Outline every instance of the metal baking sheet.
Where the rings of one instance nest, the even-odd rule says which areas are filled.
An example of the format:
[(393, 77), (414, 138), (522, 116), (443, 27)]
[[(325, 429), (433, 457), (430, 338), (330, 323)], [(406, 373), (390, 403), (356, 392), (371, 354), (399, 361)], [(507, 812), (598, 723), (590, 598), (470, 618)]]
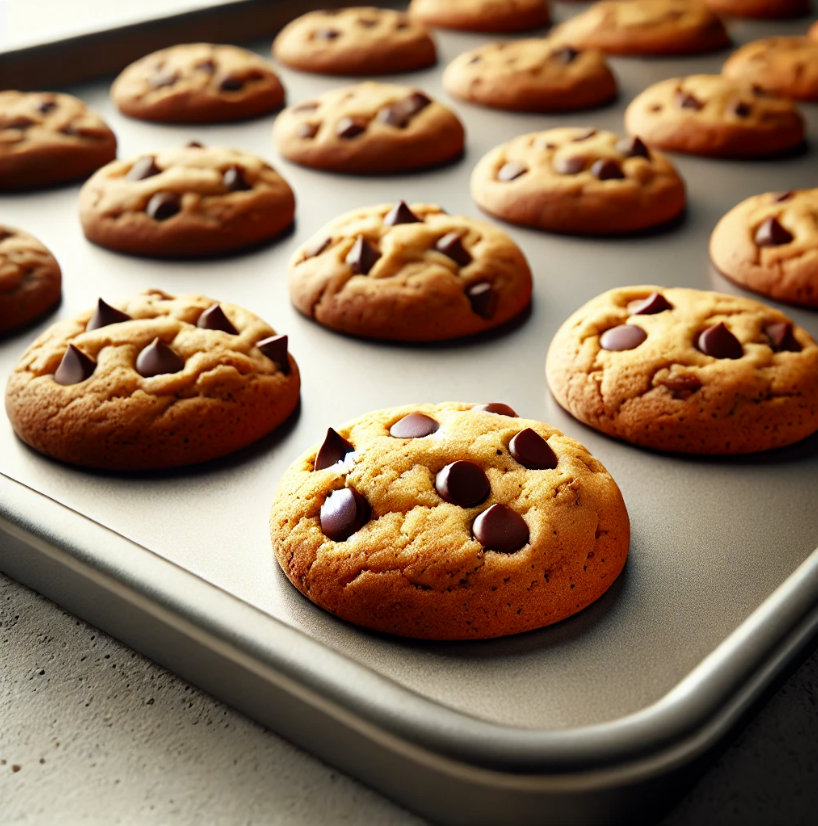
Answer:
[[(566, 797), (566, 817), (580, 811), (580, 789), (622, 789), (691, 759), (739, 713), (812, 629), (812, 607), (818, 594), (818, 533), (818, 435), (780, 451), (733, 459), (661, 455), (618, 443), (572, 420), (550, 397), (543, 377), (546, 348), (561, 321), (587, 300), (613, 286), (645, 283), (742, 293), (709, 268), (706, 241), (719, 216), (752, 193), (818, 185), (818, 157), (812, 152), (777, 160), (740, 162), (673, 156), (689, 188), (686, 222), (669, 232), (624, 239), (567, 238), (504, 225), (531, 261), (535, 286), (531, 316), (510, 330), (465, 341), (419, 346), (367, 342), (329, 332), (296, 313), (288, 301), (285, 274), (290, 253), (324, 223), (354, 207), (398, 200), (440, 203), (446, 210), (484, 218), (469, 197), (468, 179), (475, 162), (492, 147), (520, 133), (567, 124), (621, 130), (624, 107), (644, 87), (666, 77), (718, 70), (727, 54), (679, 59), (611, 59), (620, 84), (620, 99), (612, 107), (565, 117), (501, 113), (449, 100), (440, 87), (441, 68), (455, 56), (488, 38), (440, 31), (438, 68), (393, 78), (437, 95), (456, 110), (468, 128), (467, 154), (454, 166), (425, 173), (368, 179), (315, 172), (280, 159), (271, 142), (272, 117), (228, 126), (165, 126), (130, 120), (118, 114), (106, 97), (110, 78), (67, 89), (101, 112), (117, 134), (122, 158), (194, 140), (241, 147), (269, 159), (295, 189), (298, 204), (295, 231), (272, 246), (229, 258), (179, 263), (127, 257), (93, 246), (82, 236), (76, 212), (77, 187), (0, 197), (0, 221), (29, 230), (51, 248), (64, 269), (64, 299), (57, 313), (34, 328), (0, 341), (0, 383), (33, 337), (53, 322), (94, 304), (155, 286), (176, 293), (191, 291), (248, 307), (288, 336), (303, 377), (299, 412), (279, 432), (235, 456), (185, 471), (128, 476), (79, 470), (45, 459), (18, 442), (5, 418), (0, 422), (1, 566), (183, 674), (413, 807), (450, 822), (486, 822), (498, 800), (516, 804), (521, 822), (538, 822), (539, 793)], [(379, 407), (446, 400), (505, 401), (524, 416), (548, 421), (585, 444), (619, 482), (631, 515), (633, 538), (626, 571), (604, 597), (584, 612), (552, 627), (506, 639), (463, 643), (428, 643), (388, 637), (343, 623), (310, 604), (290, 586), (272, 559), (266, 523), (270, 503), (285, 467), (333, 426)], [(311, 689), (341, 705), (334, 718), (362, 738), (378, 757), (370, 760), (314, 736), (302, 712), (291, 719), (233, 691), (213, 675), (213, 656), (232, 645), (231, 673), (259, 671), (267, 688), (291, 668), (284, 696)], [(426, 784), (463, 775), (466, 766), (510, 775), (502, 782), (477, 774), (457, 813), (440, 795), (418, 796), (392, 772), (386, 755), (427, 767)], [(280, 70), (291, 104), (350, 81)], [(729, 24), (736, 44), (772, 33), (802, 33), (810, 20)], [(139, 605), (141, 629), (125, 624), (102, 596)], [(818, 338), (818, 314), (783, 306), (783, 310)], [(818, 132), (818, 111), (804, 104), (811, 141)], [(621, 795), (594, 815), (600, 821), (618, 811)], [(609, 774), (580, 782), (566, 777), (592, 769)], [(555, 5), (558, 19), (574, 14), (577, 4)], [(172, 642), (181, 623), (185, 644)], [(250, 45), (267, 55), (269, 41)]]

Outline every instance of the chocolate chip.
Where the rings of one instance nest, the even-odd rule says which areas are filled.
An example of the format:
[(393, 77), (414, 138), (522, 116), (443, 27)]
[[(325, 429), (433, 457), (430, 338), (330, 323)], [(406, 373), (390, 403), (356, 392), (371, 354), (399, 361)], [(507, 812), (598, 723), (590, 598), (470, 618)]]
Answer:
[(739, 117), (748, 117), (751, 113), (752, 109), (750, 105), (739, 101), (734, 101), (730, 107), (732, 112)]
[(456, 263), (461, 267), (467, 266), (473, 260), (470, 254), (463, 245), (461, 234), (455, 231), (446, 234), (436, 242), (435, 249), (445, 255)]
[(761, 247), (770, 246), (777, 246), (790, 243), (793, 239), (793, 235), (781, 225), (775, 217), (770, 217), (763, 222), (755, 233), (754, 239), (756, 244)]
[(98, 301), (97, 307), (92, 317), (86, 327), (86, 331), (90, 331), (114, 324), (131, 320), (130, 316), (110, 306), (101, 297)]
[(195, 65), (195, 69), (208, 73), (212, 74), (215, 70), (215, 63), (213, 59), (207, 59)]
[(297, 106), (293, 108), (292, 112), (298, 113), (303, 112), (314, 111), (319, 108), (319, 103), (312, 101), (308, 101)]
[(158, 221), (163, 221), (172, 217), (181, 211), (181, 198), (178, 194), (169, 192), (159, 192), (151, 197), (146, 207), (146, 212), (148, 216)]
[(6, 239), (11, 237), (15, 234), (2, 228), (0, 228), (0, 243)]
[(572, 63), (579, 55), (581, 51), (569, 46), (568, 46), (552, 51), (552, 57), (559, 62), (565, 65)]
[(650, 153), (646, 145), (637, 137), (631, 138), (624, 138), (618, 141), (616, 145), (616, 150), (628, 157), (643, 157), (650, 160)]
[(468, 62), (469, 66), (470, 65), (476, 64), (482, 61), (482, 57), (478, 55), (471, 58)]
[(525, 467), (534, 470), (553, 469), (557, 467), (558, 460), (556, 455), (545, 439), (529, 427), (513, 436), (509, 444), (509, 451), (514, 459)]
[(700, 379), (694, 375), (690, 374), (680, 374), (675, 376), (670, 376), (660, 380), (658, 383), (666, 387), (675, 395), (689, 395), (703, 387)]
[(719, 322), (703, 331), (699, 336), (697, 342), (698, 349), (705, 354), (715, 358), (737, 359), (743, 357), (743, 349), (740, 343), (723, 322)]
[(20, 115), (8, 120), (0, 121), (0, 128), (5, 129), (12, 129), (25, 130), (32, 126), (35, 122), (33, 119), (23, 115)]
[(304, 254), (305, 258), (309, 258), (316, 257), (324, 251), (331, 245), (332, 241), (330, 237), (319, 236), (319, 237), (307, 243), (304, 248)]
[(413, 117), (433, 102), (430, 98), (421, 92), (416, 92), (406, 98), (380, 110), (376, 118), (381, 122), (400, 128), (406, 127)]
[(409, 414), (393, 424), (389, 431), (391, 436), (397, 438), (422, 438), (430, 435), (438, 431), (440, 426), (438, 422), (432, 418), (424, 414), (418, 412)]
[(788, 322), (779, 322), (765, 326), (764, 331), (769, 341), (770, 347), (776, 352), (786, 351), (793, 352), (800, 352), (802, 348), (801, 345), (794, 336), (792, 323)]
[(517, 418), (518, 414), (509, 406), (503, 403), (489, 403), (476, 405), (471, 408), (472, 411), (483, 412)]
[(581, 142), (586, 140), (596, 135), (598, 130), (591, 128), (577, 136), (572, 139), (573, 142)]
[(61, 385), (71, 385), (83, 382), (93, 374), (96, 366), (96, 362), (70, 343), (54, 375), (54, 380)]
[(245, 81), (242, 79), (230, 76), (226, 76), (221, 82), (219, 86), (220, 90), (225, 91), (240, 91), (245, 86)]
[(336, 135), (341, 138), (346, 139), (352, 139), (363, 133), (366, 129), (366, 124), (360, 120), (356, 120), (350, 117), (343, 117), (338, 123), (336, 129)]
[(360, 234), (355, 243), (346, 257), (345, 262), (350, 265), (354, 274), (368, 274), (374, 265), (381, 258), (381, 253)]
[(504, 164), (497, 172), (497, 180), (504, 182), (509, 182), (521, 176), (527, 172), (527, 168), (519, 163), (511, 161)]
[(664, 311), (673, 309), (673, 305), (660, 293), (655, 291), (644, 299), (633, 301), (628, 304), (628, 311), (633, 315), (651, 315), (660, 313)]
[(178, 79), (178, 76), (176, 72), (169, 71), (160, 69), (148, 78), (148, 84), (151, 89), (157, 89), (174, 85)]
[(396, 206), (391, 209), (384, 219), (385, 226), (392, 226), (402, 224), (420, 223), (424, 221), (414, 214), (402, 199)]
[(497, 308), (498, 298), (496, 293), (491, 284), (487, 282), (481, 282), (467, 287), (466, 291), (466, 295), (470, 302), (474, 312), (481, 317), (487, 319), (491, 318), (494, 314)]
[(623, 179), (626, 177), (620, 166), (615, 160), (609, 159), (599, 159), (590, 167), (590, 173), (600, 180)]
[(514, 511), (504, 505), (495, 504), (479, 515), (473, 524), (473, 535), (487, 549), (502, 553), (512, 553), (523, 547), (529, 541), (529, 529), (524, 519)]
[(795, 192), (792, 191), (788, 191), (777, 194), (774, 200), (776, 202), (783, 202), (788, 200), (792, 198)]
[(643, 343), (647, 338), (647, 333), (641, 328), (635, 325), (628, 324), (624, 324), (605, 331), (600, 338), (600, 345), (603, 349), (611, 351), (624, 351), (634, 349)]
[(472, 507), (484, 501), (491, 492), (490, 483), (484, 471), (476, 464), (470, 461), (459, 460), (445, 466), (435, 477), (435, 488), (439, 495), (447, 502), (464, 507)]
[(297, 126), (295, 131), (296, 137), (303, 139), (310, 139), (315, 137), (319, 130), (320, 125), (316, 123), (304, 122)]
[(248, 191), (254, 188), (245, 178), (245, 171), (241, 166), (233, 165), (226, 170), (223, 174), (223, 185), (230, 191)]
[(341, 32), (336, 29), (330, 28), (313, 31), (313, 38), (315, 39), (331, 41), (339, 37)]
[(584, 170), (586, 162), (585, 157), (574, 156), (570, 157), (561, 157), (557, 159), (554, 164), (555, 171), (560, 174), (576, 174)]
[(200, 315), (196, 326), (202, 329), (222, 331), (231, 335), (238, 335), (238, 332), (234, 326), (227, 317), (219, 304), (215, 303), (208, 308)]
[(680, 108), (698, 111), (703, 108), (704, 104), (697, 99), (696, 97), (689, 93), (678, 90), (676, 93), (676, 100), (677, 104)]
[(367, 28), (371, 28), (377, 26), (377, 20), (370, 19), (366, 18), (359, 18), (357, 22), (361, 25)]
[(256, 342), (256, 346), (262, 353), (266, 357), (276, 364), (282, 374), (288, 375), (291, 370), (288, 355), (288, 335), (275, 335)]
[(364, 498), (358, 492), (351, 488), (345, 488), (331, 492), (321, 507), (320, 514), (320, 522), (322, 531), (329, 539), (339, 542), (346, 540), (363, 526), (369, 517), (369, 506)]
[(136, 161), (125, 176), (125, 180), (134, 181), (143, 180), (156, 175), (160, 174), (162, 170), (155, 164), (155, 160), (153, 156), (148, 155), (142, 157)]
[(189, 148), (204, 148), (204, 144), (200, 142), (196, 141), (189, 141), (186, 146)]
[(318, 452), (314, 464), (314, 470), (319, 471), (330, 467), (343, 460), (345, 456), (355, 450), (354, 446), (342, 437), (333, 429), (329, 427), (325, 439)]
[(53, 100), (43, 100), (37, 107), (37, 111), (43, 114), (47, 114), (52, 111), (57, 107), (57, 102)]
[(147, 378), (159, 375), (177, 373), (185, 367), (185, 361), (178, 354), (157, 337), (151, 344), (140, 352), (136, 361), (136, 369), (139, 374)]

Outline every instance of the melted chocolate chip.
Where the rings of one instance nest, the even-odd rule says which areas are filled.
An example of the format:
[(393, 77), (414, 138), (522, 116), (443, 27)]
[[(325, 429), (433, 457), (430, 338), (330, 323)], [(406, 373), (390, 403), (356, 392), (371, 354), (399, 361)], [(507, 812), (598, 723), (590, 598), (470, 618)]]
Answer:
[(482, 57), (478, 55), (473, 57), (468, 61), (469, 66), (470, 65), (476, 64), (482, 61)]
[(378, 121), (400, 128), (405, 128), (414, 116), (432, 103), (431, 98), (420, 92), (416, 92), (406, 98), (380, 110), (377, 115)]
[(461, 267), (467, 266), (473, 260), (470, 254), (463, 245), (461, 235), (455, 231), (447, 234), (440, 238), (435, 245), (435, 249), (445, 255), (456, 263)]
[(438, 422), (432, 418), (424, 414), (418, 412), (409, 414), (391, 426), (389, 433), (392, 437), (399, 438), (422, 438), (430, 435), (438, 431), (440, 426)]
[(696, 97), (689, 93), (678, 90), (676, 93), (676, 100), (677, 104), (680, 108), (698, 111), (703, 108), (704, 104), (697, 99)]
[(320, 236), (319, 237), (307, 243), (304, 249), (304, 254), (305, 258), (309, 258), (316, 257), (328, 248), (332, 242), (332, 238)]
[(2, 228), (0, 228), (0, 242), (8, 238), (13, 237), (14, 233), (13, 233)]
[(90, 331), (114, 324), (131, 320), (130, 316), (110, 306), (100, 297), (96, 310), (86, 327), (86, 331)]
[(590, 171), (592, 175), (600, 180), (623, 179), (626, 177), (619, 164), (614, 159), (599, 159), (591, 166)]
[(560, 174), (576, 174), (584, 170), (586, 162), (585, 157), (575, 156), (563, 157), (556, 159), (554, 166), (555, 171)]
[(342, 437), (333, 429), (329, 427), (325, 439), (318, 452), (314, 464), (314, 470), (319, 471), (330, 467), (343, 460), (345, 456), (355, 450), (354, 446)]
[(628, 157), (643, 157), (650, 160), (650, 153), (646, 145), (637, 137), (631, 138), (624, 138), (618, 141), (616, 145), (616, 150)]
[(336, 129), (336, 135), (341, 138), (346, 139), (352, 139), (363, 133), (366, 129), (366, 124), (359, 120), (356, 120), (350, 117), (343, 117), (338, 123)]
[(596, 135), (598, 130), (592, 128), (587, 130), (579, 135), (573, 138), (573, 142), (581, 142), (586, 140)]
[(527, 172), (527, 168), (520, 164), (512, 161), (504, 164), (497, 172), (497, 180), (504, 182), (509, 182), (521, 176)]
[(731, 106), (731, 110), (736, 116), (744, 118), (750, 116), (752, 109), (750, 105), (740, 101), (734, 101)]
[(178, 194), (169, 192), (158, 192), (149, 200), (145, 211), (148, 216), (158, 221), (163, 221), (172, 217), (181, 211), (181, 198)]
[(330, 28), (317, 30), (313, 34), (314, 39), (331, 41), (339, 37), (341, 32), (336, 29)]
[(133, 181), (143, 180), (161, 173), (161, 171), (156, 164), (153, 156), (148, 155), (142, 157), (135, 162), (125, 177), (126, 180)]
[(600, 345), (603, 349), (611, 351), (625, 351), (634, 349), (643, 343), (647, 338), (647, 333), (641, 328), (635, 325), (628, 324), (624, 324), (605, 331), (600, 338)]
[(54, 375), (54, 380), (61, 385), (71, 385), (83, 382), (93, 374), (96, 367), (96, 362), (70, 343)]
[(483, 412), (517, 418), (518, 414), (509, 406), (503, 403), (489, 403), (476, 405), (471, 408), (472, 411)]
[(384, 219), (385, 226), (393, 226), (401, 224), (422, 223), (422, 219), (417, 217), (411, 210), (402, 199), (396, 206), (391, 209)]
[(782, 245), (790, 243), (793, 239), (793, 235), (781, 225), (775, 217), (770, 217), (763, 222), (755, 233), (754, 239), (756, 244), (761, 247)]
[(703, 387), (700, 379), (694, 375), (690, 374), (680, 374), (675, 376), (670, 376), (660, 380), (658, 383), (666, 387), (675, 395), (680, 395), (684, 396), (689, 395)]
[(502, 553), (512, 553), (523, 547), (529, 541), (529, 529), (524, 519), (518, 514), (506, 506), (499, 504), (495, 504), (479, 515), (473, 524), (473, 535), (486, 549)]
[(788, 200), (793, 197), (794, 193), (793, 191), (788, 191), (777, 194), (774, 199), (775, 202), (783, 202)]
[(337, 542), (345, 541), (365, 524), (369, 516), (369, 506), (365, 499), (356, 491), (350, 487), (331, 492), (320, 509), (320, 522), (323, 533), (330, 539)]
[(296, 137), (303, 139), (313, 139), (318, 132), (320, 127), (318, 123), (304, 122), (297, 126), (295, 131)]
[(698, 349), (705, 354), (715, 358), (740, 359), (743, 355), (743, 349), (741, 344), (722, 321), (703, 331), (699, 336), (697, 342)]
[(8, 120), (0, 121), (0, 128), (5, 129), (12, 129), (25, 130), (34, 125), (35, 121), (27, 116), (21, 115)]
[(37, 111), (43, 114), (47, 114), (52, 111), (57, 107), (57, 102), (53, 100), (43, 100), (37, 107)]
[(244, 88), (246, 82), (242, 79), (230, 76), (228, 76), (223, 79), (219, 85), (220, 90), (230, 92), (239, 91)]
[(204, 148), (204, 144), (198, 141), (189, 141), (186, 146), (189, 148)]
[(238, 335), (238, 332), (234, 326), (227, 317), (219, 304), (216, 303), (212, 305), (201, 314), (197, 322), (197, 327), (202, 329), (222, 331), (231, 335)]
[(581, 51), (569, 46), (567, 46), (556, 50), (552, 53), (552, 57), (560, 63), (567, 65), (572, 63), (579, 55)]
[(486, 282), (479, 282), (466, 288), (466, 295), (470, 302), (473, 310), (476, 314), (483, 318), (488, 319), (492, 317), (496, 311), (498, 302), (497, 294), (490, 283)]
[(369, 273), (374, 265), (381, 258), (381, 253), (368, 241), (360, 234), (355, 243), (346, 257), (345, 262), (350, 265), (354, 274), (361, 274), (365, 275)]
[(230, 191), (248, 191), (254, 188), (245, 178), (245, 171), (241, 166), (233, 165), (226, 170), (223, 174), (223, 185)]
[(792, 323), (788, 322), (779, 322), (765, 326), (764, 331), (769, 341), (770, 347), (776, 352), (786, 351), (793, 352), (800, 352), (802, 348), (801, 345), (794, 336)]
[(491, 490), (489, 481), (484, 471), (476, 464), (470, 461), (459, 460), (447, 465), (436, 475), (435, 486), (437, 493), (447, 502), (464, 507), (472, 507), (486, 500)]
[(140, 352), (136, 361), (136, 369), (139, 374), (147, 378), (159, 375), (177, 373), (185, 367), (185, 361), (177, 353), (156, 337), (151, 344)]
[(288, 355), (288, 335), (275, 335), (256, 342), (256, 346), (262, 353), (266, 357), (276, 364), (282, 374), (288, 375), (291, 370)]
[(641, 300), (630, 302), (628, 306), (628, 311), (633, 315), (651, 315), (660, 313), (664, 311), (673, 309), (673, 305), (660, 293), (655, 291), (646, 298)]
[(558, 461), (557, 456), (544, 438), (529, 427), (513, 436), (509, 444), (509, 451), (514, 459), (528, 469), (536, 470), (553, 469), (557, 467)]
[(195, 69), (201, 71), (211, 74), (215, 71), (215, 61), (211, 58), (209, 58), (195, 65)]

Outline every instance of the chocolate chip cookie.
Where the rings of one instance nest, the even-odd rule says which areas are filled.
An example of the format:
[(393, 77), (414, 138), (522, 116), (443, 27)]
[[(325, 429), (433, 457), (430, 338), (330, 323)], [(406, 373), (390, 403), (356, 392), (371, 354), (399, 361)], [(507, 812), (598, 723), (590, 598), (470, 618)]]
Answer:
[(331, 91), (287, 109), (279, 115), (273, 128), (278, 151), (290, 161), (313, 168), (355, 174), (387, 174), (436, 166), (457, 159), (463, 152), (465, 134), (462, 124), (450, 110), (418, 89), (374, 82), (367, 82)]
[(813, 101), (818, 100), (818, 42), (807, 37), (785, 37), (781, 36), (754, 41), (744, 46), (731, 55), (725, 63), (722, 71), (724, 75), (738, 81), (747, 83), (767, 93), (791, 99)]
[(151, 121), (183, 123), (213, 123), (251, 118), (279, 109), (284, 105), (285, 93), (281, 83), (269, 64), (257, 54), (234, 46), (197, 43), (174, 46), (149, 54), (125, 68), (111, 87), (111, 97), (121, 112), (135, 118)]
[(237, 306), (196, 295), (171, 296), (154, 289), (112, 305), (100, 299), (96, 308), (54, 325), (29, 347), (8, 380), (5, 408), (17, 435), (33, 448), (56, 459), (83, 466), (121, 470), (172, 468), (207, 461), (245, 447), (278, 427), (293, 412), (299, 397), (300, 379), (296, 363), (287, 350), (287, 336), (279, 335), (259, 317)]
[(727, 32), (718, 17), (701, 3), (690, 0), (608, 0), (600, 2), (554, 29), (551, 38), (577, 48), (597, 49), (609, 54), (626, 55), (660, 55), (705, 53), (725, 48), (730, 42)]
[(518, 633), (561, 621), (598, 599), (612, 584), (625, 564), (629, 543), (629, 519), (619, 488), (603, 466), (581, 445), (543, 422), (520, 418), (504, 404), (504, 413), (487, 412), (486, 405), (446, 403), (413, 405), (372, 412), (337, 429), (293, 463), (279, 485), (270, 516), (273, 550), (288, 579), (310, 600), (343, 619), (384, 632), (425, 639), (479, 639)]
[(23, 327), (49, 310), (61, 299), (61, 270), (55, 258), (43, 244), (26, 232), (0, 224), (0, 334)]
[(429, 26), (468, 31), (499, 33), (525, 31), (546, 26), (551, 22), (547, 0), (412, 0), (409, 6), (409, 15)]
[(715, 157), (753, 158), (781, 154), (799, 148), (804, 140), (804, 120), (792, 101), (768, 97), (755, 91), (751, 85), (718, 75), (695, 75), (684, 78), (673, 78), (654, 84), (635, 98), (625, 112), (625, 125), (629, 134), (640, 137), (649, 146), (691, 154)]
[(423, 24), (404, 13), (393, 10), (370, 7), (354, 7), (345, 9), (314, 11), (301, 16), (284, 28), (274, 41), (273, 55), (284, 64), (303, 71), (335, 75), (374, 75), (391, 74), (417, 70), (433, 65), (436, 61), (436, 51), (434, 42)]
[(785, 18), (801, 16), (808, 13), (810, 9), (810, 0), (705, 0), (706, 5), (715, 12), (733, 16), (753, 18)]
[(514, 318), (529, 305), (532, 291), (531, 273), (523, 254), (510, 238), (496, 228), (464, 216), (449, 216), (437, 205), (397, 203), (359, 209), (344, 215), (320, 231), (292, 257), (289, 272), (290, 298), (298, 310), (326, 327), (362, 337), (408, 341), (432, 341), (456, 338), (488, 330)]
[(235, 149), (192, 145), (139, 156), (127, 161), (115, 161), (97, 172), (82, 188), (79, 203), (80, 217), (86, 237), (98, 244), (118, 251), (141, 255), (188, 257), (233, 251), (271, 238), (292, 224), (295, 206), (293, 191), (275, 170), (257, 156)]
[(681, 213), (685, 205), (685, 186), (675, 169), (662, 153), (648, 148), (637, 138), (623, 138), (611, 132), (585, 128), (559, 128), (520, 136), (490, 151), (476, 166), (471, 179), (472, 197), (483, 210), (512, 223), (558, 232), (586, 234), (612, 234), (632, 232), (666, 223)]
[(486, 45), (460, 55), (447, 68), (443, 77), (444, 87), (450, 95), (475, 103), (500, 109), (533, 112), (561, 112), (592, 108), (608, 102), (617, 95), (616, 80), (601, 52), (577, 49), (545, 39), (530, 39)]
[(806, 331), (792, 323), (783, 313), (752, 299), (688, 289), (636, 286), (615, 289), (598, 296), (571, 316), (558, 331), (549, 348), (546, 365), (547, 381), (557, 401), (580, 421), (611, 436), (660, 451), (706, 454), (736, 454), (762, 451), (794, 443), (818, 431), (818, 346)]
[(82, 101), (69, 95), (53, 93), (27, 93), (15, 91), (0, 91), (0, 191), (20, 190), (59, 184), (81, 179), (116, 157), (117, 142), (113, 133), (99, 116), (89, 110)]
[(715, 267), (728, 278), (746, 288), (779, 301), (818, 308), (818, 238), (815, 234), (815, 217), (818, 213), (818, 188), (794, 191), (770, 193), (753, 196), (730, 210), (718, 223), (710, 239), (710, 257)]

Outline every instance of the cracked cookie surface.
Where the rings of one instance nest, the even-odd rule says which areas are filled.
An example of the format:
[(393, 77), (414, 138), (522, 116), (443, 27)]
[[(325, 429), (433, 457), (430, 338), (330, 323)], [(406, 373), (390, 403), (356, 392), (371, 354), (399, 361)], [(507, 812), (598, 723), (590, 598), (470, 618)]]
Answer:
[(719, 221), (710, 238), (710, 256), (715, 268), (728, 278), (746, 288), (779, 301), (818, 308), (818, 188), (791, 192), (769, 193), (753, 196), (734, 207)]
[(287, 25), (276, 38), (273, 45), (274, 56), (284, 64), (304, 71), (336, 75), (354, 75), (393, 74), (421, 69), (436, 64), (436, 51), (434, 41), (421, 23), (398, 11), (371, 7), (354, 7), (342, 9), (309, 12)]
[(499, 326), (520, 314), (530, 303), (532, 284), (529, 266), (518, 246), (504, 233), (492, 226), (464, 216), (449, 216), (438, 205), (398, 203), (359, 209), (343, 215), (317, 233), (292, 256), (288, 276), (290, 298), (298, 310), (324, 326), (361, 337), (411, 341), (443, 340), (474, 334)]
[(284, 110), (278, 117), (274, 126), (274, 136), (279, 152), (290, 161), (312, 168), (356, 174), (383, 174), (431, 167), (454, 160), (462, 154), (465, 137), (463, 126), (453, 112), (418, 89), (374, 82), (368, 82), (330, 91)]
[(609, 0), (600, 2), (554, 29), (552, 38), (576, 47), (597, 49), (609, 54), (626, 55), (693, 54), (715, 51), (729, 45), (729, 37), (720, 19), (702, 3), (689, 0)]
[(0, 191), (17, 190), (59, 184), (81, 179), (115, 158), (117, 143), (113, 133), (100, 117), (86, 107), (84, 102), (69, 95), (53, 93), (27, 93), (15, 91), (0, 91)]
[(809, 12), (810, 8), (810, 0), (705, 0), (707, 6), (716, 13), (742, 17), (757, 18), (784, 18), (800, 16)]
[(818, 346), (805, 330), (793, 324), (783, 313), (752, 299), (690, 289), (638, 286), (613, 289), (595, 298), (571, 316), (558, 331), (549, 348), (546, 364), (547, 381), (556, 400), (580, 421), (611, 436), (651, 449), (684, 453), (729, 454), (757, 452), (794, 443), (818, 431)]
[(138, 60), (125, 68), (112, 85), (111, 96), (118, 109), (126, 115), (143, 120), (176, 123), (215, 123), (255, 117), (281, 108), (284, 104), (285, 92), (277, 76), (268, 63), (257, 54), (235, 46), (196, 43), (179, 45), (157, 51)]
[(27, 232), (0, 224), (0, 334), (23, 327), (46, 312), (59, 301), (61, 293), (61, 273), (59, 265), (49, 250), (39, 241)]
[(532, 39), (486, 45), (462, 54), (450, 63), (443, 75), (443, 84), (449, 94), (467, 101), (505, 110), (537, 112), (556, 112), (580, 110), (599, 106), (613, 99), (617, 93), (616, 81), (602, 53), (594, 50), (579, 50), (545, 39)]
[(228, 454), (254, 442), (279, 426), (293, 412), (299, 397), (300, 380), (297, 365), (287, 351), (287, 336), (278, 336), (266, 322), (243, 308), (196, 295), (171, 296), (154, 289), (112, 306), (105, 304), (53, 325), (30, 346), (10, 376), (6, 393), (6, 409), (16, 434), (34, 449), (63, 461), (83, 466), (120, 470), (160, 469), (194, 464)]
[(429, 26), (469, 31), (496, 33), (525, 31), (546, 26), (550, 23), (550, 14), (546, 0), (412, 0), (409, 6), (409, 14)]
[(274, 237), (293, 223), (295, 200), (291, 188), (270, 165), (255, 155), (231, 148), (187, 146), (112, 162), (96, 173), (82, 188), (79, 201), (80, 220), (87, 238), (103, 246), (131, 254), (179, 257), (199, 256), (236, 250)]
[(558, 232), (585, 234), (610, 234), (630, 232), (666, 223), (681, 213), (685, 204), (685, 186), (674, 167), (662, 153), (645, 147), (640, 141), (621, 137), (612, 132), (583, 128), (559, 128), (520, 136), (490, 151), (476, 166), (471, 179), (472, 197), (482, 209), (512, 223)]
[(629, 105), (625, 114), (625, 126), (629, 134), (638, 136), (650, 146), (691, 154), (716, 157), (752, 158), (779, 154), (797, 149), (803, 144), (805, 127), (803, 117), (791, 101), (772, 98), (756, 92), (751, 85), (718, 75), (695, 75), (665, 80), (651, 86), (636, 97)]
[(629, 542), (629, 519), (620, 491), (608, 472), (582, 445), (542, 422), (522, 418), (485, 411), (483, 405), (446, 403), (415, 405), (375, 411), (330, 432), (322, 445), (313, 447), (293, 463), (281, 481), (271, 510), (270, 525), (274, 553), (289, 580), (310, 600), (343, 619), (384, 632), (425, 639), (478, 639), (517, 633), (545, 626), (570, 616), (596, 600), (612, 585), (625, 563)]
[(770, 94), (792, 99), (811, 101), (818, 100), (818, 43), (808, 37), (773, 37), (748, 43), (730, 56), (722, 69), (724, 75), (738, 81), (747, 83)]

